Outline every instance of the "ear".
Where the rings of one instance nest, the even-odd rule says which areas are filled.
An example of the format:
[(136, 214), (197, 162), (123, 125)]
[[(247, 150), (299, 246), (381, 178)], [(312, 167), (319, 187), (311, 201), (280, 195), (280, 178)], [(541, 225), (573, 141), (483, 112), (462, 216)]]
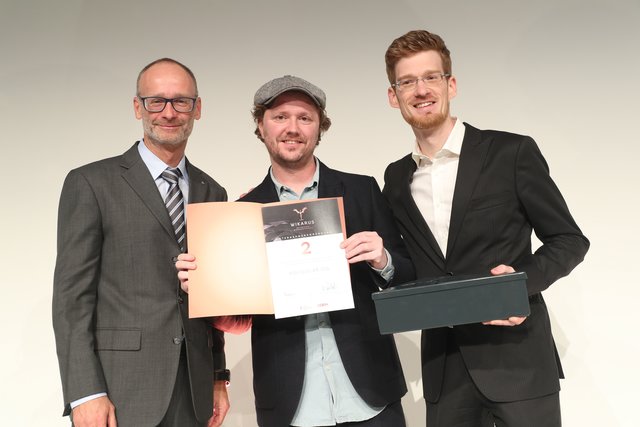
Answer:
[(142, 119), (142, 109), (144, 108), (142, 104), (137, 96), (136, 95), (133, 99), (133, 104), (135, 116), (138, 120)]
[(259, 119), (257, 124), (260, 135), (263, 142), (264, 142), (264, 138), (263, 123), (263, 119)]
[(449, 100), (453, 99), (457, 94), (457, 82), (455, 76), (451, 76), (448, 80), (448, 96)]
[(195, 105), (193, 115), (194, 113), (194, 118), (195, 120), (199, 120), (201, 116), (201, 98), (199, 97), (197, 97)]
[(399, 104), (398, 101), (397, 96), (393, 87), (389, 87), (387, 93), (390, 106), (394, 108), (399, 108)]

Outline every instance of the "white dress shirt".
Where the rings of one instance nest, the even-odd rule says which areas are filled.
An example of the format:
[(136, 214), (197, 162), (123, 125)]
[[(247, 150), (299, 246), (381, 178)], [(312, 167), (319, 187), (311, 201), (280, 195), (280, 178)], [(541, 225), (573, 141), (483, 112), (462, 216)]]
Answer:
[(431, 158), (422, 153), (416, 141), (412, 157), (417, 166), (410, 187), (412, 196), (418, 208), (433, 234), (444, 256), (446, 257), (448, 237), (453, 197), (465, 128), (461, 120), (457, 119), (454, 126), (443, 147)]

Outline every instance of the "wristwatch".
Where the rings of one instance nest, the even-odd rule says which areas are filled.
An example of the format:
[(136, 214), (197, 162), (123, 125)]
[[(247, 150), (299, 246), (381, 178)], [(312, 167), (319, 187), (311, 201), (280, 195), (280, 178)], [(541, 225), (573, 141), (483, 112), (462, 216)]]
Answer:
[(230, 385), (230, 370), (226, 369), (222, 369), (224, 370), (216, 370), (214, 373), (214, 380), (217, 381), (225, 381), (226, 385)]

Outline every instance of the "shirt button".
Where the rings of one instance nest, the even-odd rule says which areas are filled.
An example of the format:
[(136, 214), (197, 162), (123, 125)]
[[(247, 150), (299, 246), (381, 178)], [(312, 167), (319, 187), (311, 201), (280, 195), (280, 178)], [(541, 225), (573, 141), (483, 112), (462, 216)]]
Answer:
[(180, 337), (174, 337), (173, 339), (173, 343), (177, 345), (181, 344), (182, 340)]

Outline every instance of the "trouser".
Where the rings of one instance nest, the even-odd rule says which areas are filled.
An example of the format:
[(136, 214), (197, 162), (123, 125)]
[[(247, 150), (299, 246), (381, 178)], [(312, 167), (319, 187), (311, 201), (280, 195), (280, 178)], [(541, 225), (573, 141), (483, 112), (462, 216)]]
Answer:
[(368, 420), (356, 422), (339, 423), (334, 426), (339, 427), (406, 427), (403, 409), (400, 400), (395, 402), (386, 406), (384, 410), (374, 417)]
[[(561, 422), (559, 396), (557, 392), (549, 395), (527, 400), (508, 402), (493, 402), (486, 398), (478, 389), (469, 374), (457, 345), (453, 344), (448, 346), (443, 384), (439, 401), (435, 403), (427, 403), (427, 427), (494, 427), (530, 427), (561, 427)], [(453, 341), (451, 335), (448, 341)]]
[(207, 423), (201, 423), (196, 420), (194, 410), (189, 379), (186, 355), (186, 349), (183, 341), (181, 352), (179, 366), (173, 391), (171, 399), (165, 415), (158, 427), (205, 427)]

